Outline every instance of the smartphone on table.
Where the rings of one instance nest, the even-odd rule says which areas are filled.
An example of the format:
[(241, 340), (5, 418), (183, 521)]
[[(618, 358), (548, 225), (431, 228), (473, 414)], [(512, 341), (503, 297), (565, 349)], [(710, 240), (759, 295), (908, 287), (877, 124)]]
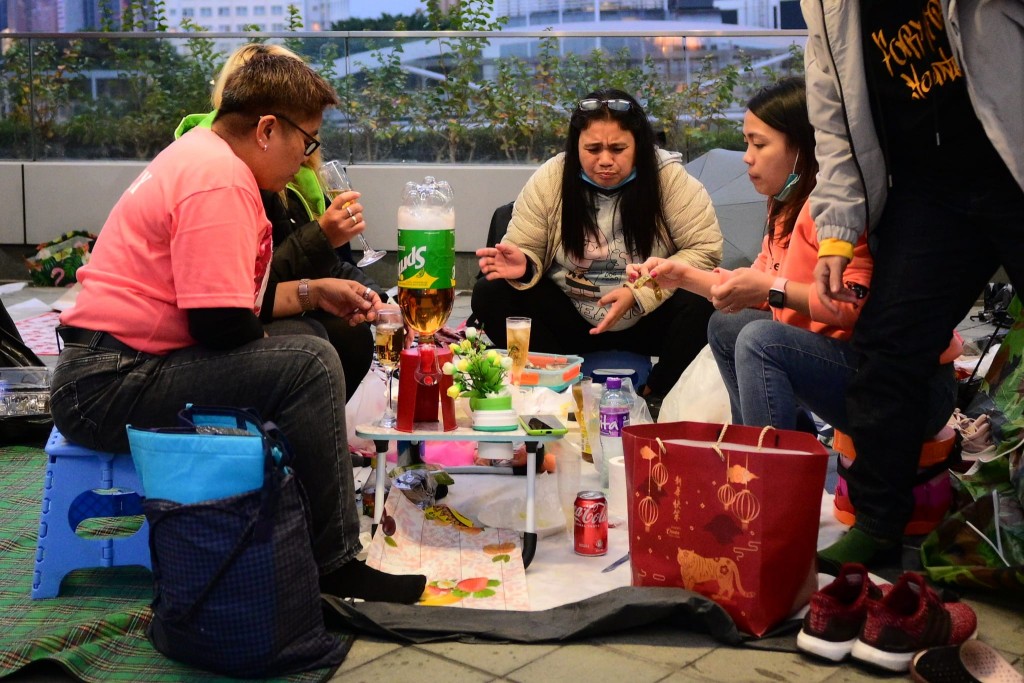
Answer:
[(531, 415), (521, 415), (519, 419), (522, 426), (528, 435), (538, 436), (543, 435), (562, 435), (567, 433), (567, 429), (556, 416), (545, 414), (535, 414)]

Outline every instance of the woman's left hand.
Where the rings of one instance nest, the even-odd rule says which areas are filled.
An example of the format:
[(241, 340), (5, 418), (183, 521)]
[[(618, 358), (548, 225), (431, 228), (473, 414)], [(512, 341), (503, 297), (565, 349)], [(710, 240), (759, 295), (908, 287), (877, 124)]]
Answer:
[(360, 194), (354, 191), (348, 191), (340, 194), (328, 204), (324, 213), (317, 221), (326, 238), (333, 248), (348, 243), (365, 230), (366, 226), (363, 215), (363, 205), (358, 202)]
[(599, 334), (607, 330), (617, 322), (635, 305), (636, 301), (630, 288), (626, 287), (621, 287), (611, 291), (599, 300), (598, 304), (602, 306), (608, 306), (606, 314), (599, 324), (590, 330), (591, 335)]
[(748, 268), (739, 268), (734, 271), (729, 279), (722, 283), (712, 286), (710, 291), (712, 303), (716, 309), (728, 313), (734, 313), (752, 307), (758, 307), (766, 301), (769, 289), (774, 281), (774, 276), (765, 272)]

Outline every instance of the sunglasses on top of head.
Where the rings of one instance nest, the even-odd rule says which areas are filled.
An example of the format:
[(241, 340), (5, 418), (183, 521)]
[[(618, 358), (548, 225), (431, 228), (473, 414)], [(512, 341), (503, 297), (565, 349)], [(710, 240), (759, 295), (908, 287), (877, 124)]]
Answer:
[(577, 107), (580, 111), (590, 112), (598, 110), (604, 106), (613, 111), (620, 112), (627, 112), (631, 110), (633, 106), (629, 100), (623, 99), (606, 99), (588, 98), (579, 101)]
[(306, 142), (304, 150), (304, 155), (308, 157), (312, 155), (320, 146), (321, 144), (315, 137), (306, 131), (293, 121), (284, 115), (277, 113), (272, 113), (273, 116), (284, 121), (299, 131), (306, 138)]

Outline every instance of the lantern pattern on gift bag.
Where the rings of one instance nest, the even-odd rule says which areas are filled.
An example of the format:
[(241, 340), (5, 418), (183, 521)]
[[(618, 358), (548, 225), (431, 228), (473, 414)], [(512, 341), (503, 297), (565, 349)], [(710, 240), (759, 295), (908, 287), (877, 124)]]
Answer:
[[(749, 468), (749, 454), (744, 466), (731, 464), (731, 456), (723, 454), (719, 448), (715, 451), (726, 461), (726, 482), (719, 487), (717, 495), (719, 501), (741, 524), (741, 529), (746, 530), (751, 522), (755, 520), (760, 513), (760, 502), (755, 494), (749, 490), (748, 485), (751, 480), (759, 478)], [(737, 492), (731, 486), (736, 483), (741, 484), (745, 487)]]
[(645, 446), (641, 451), (642, 458), (648, 462), (647, 495), (640, 500), (637, 506), (637, 515), (640, 520), (645, 526), (645, 531), (649, 532), (651, 527), (658, 520), (658, 507), (652, 495), (651, 484), (653, 480), (653, 468), (652, 461), (659, 456), (650, 448)]

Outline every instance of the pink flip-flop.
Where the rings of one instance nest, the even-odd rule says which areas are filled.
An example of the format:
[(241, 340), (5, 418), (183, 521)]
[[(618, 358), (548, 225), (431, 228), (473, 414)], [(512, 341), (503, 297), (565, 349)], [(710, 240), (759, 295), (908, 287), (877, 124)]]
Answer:
[(911, 662), (910, 671), (912, 678), (919, 683), (1024, 683), (1024, 677), (1013, 668), (996, 650), (979, 640), (971, 639), (959, 645), (933, 648), (917, 653)]

